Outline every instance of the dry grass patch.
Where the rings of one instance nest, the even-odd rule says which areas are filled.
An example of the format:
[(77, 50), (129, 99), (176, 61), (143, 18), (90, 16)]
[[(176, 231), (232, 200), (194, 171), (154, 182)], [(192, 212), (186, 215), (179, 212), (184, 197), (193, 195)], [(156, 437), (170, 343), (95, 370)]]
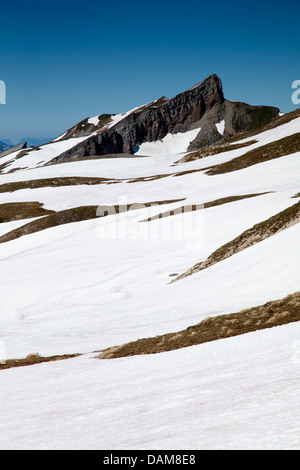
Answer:
[(74, 186), (79, 185), (88, 185), (107, 184), (113, 182), (118, 182), (118, 180), (114, 180), (105, 178), (91, 177), (57, 177), (55, 178), (39, 179), (35, 180), (21, 181), (6, 183), (0, 185), (0, 193), (12, 192), (24, 189), (35, 189), (47, 187)]
[(39, 202), (15, 202), (11, 203), (0, 204), (0, 223), (8, 222), (12, 221), (38, 217), (47, 215), (55, 213), (54, 211), (43, 208), (43, 204)]
[(207, 318), (201, 322), (184, 330), (178, 332), (161, 335), (155, 337), (142, 339), (119, 346), (109, 348), (100, 353), (98, 357), (102, 359), (110, 359), (137, 355), (152, 354), (174, 350), (239, 335), (255, 331), (300, 321), (300, 291), (283, 299), (269, 302), (263, 305), (243, 310), (239, 312), (230, 314)]
[(0, 243), (2, 243), (13, 240), (25, 235), (30, 234), (50, 228), (56, 226), (69, 223), (92, 219), (96, 217), (97, 206), (82, 206), (77, 208), (69, 209), (65, 210), (54, 213), (42, 218), (32, 221), (20, 227), (5, 234), (0, 237)]

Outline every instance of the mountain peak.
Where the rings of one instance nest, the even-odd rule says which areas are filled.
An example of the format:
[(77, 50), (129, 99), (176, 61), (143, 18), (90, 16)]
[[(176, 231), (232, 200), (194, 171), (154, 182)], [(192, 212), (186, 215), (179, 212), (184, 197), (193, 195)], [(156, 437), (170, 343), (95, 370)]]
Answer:
[(77, 158), (93, 155), (120, 154), (134, 154), (136, 148), (146, 142), (153, 142), (161, 140), (169, 134), (183, 133), (197, 129), (200, 130), (190, 143), (190, 149), (206, 146), (244, 131), (267, 124), (279, 115), (279, 109), (274, 107), (257, 107), (248, 105), (244, 103), (234, 103), (226, 100), (223, 93), (222, 82), (217, 74), (212, 74), (194, 85), (189, 89), (170, 99), (163, 97), (147, 105), (142, 106), (120, 115), (100, 115), (106, 117), (104, 121), (91, 119), (83, 121), (68, 131), (62, 138), (79, 137), (86, 135), (88, 138), (57, 156), (54, 160), (61, 160)]
[[(86, 118), (41, 148), (29, 148), (22, 163), (25, 167), (51, 163), (86, 158), (92, 156), (117, 155), (142, 155), (145, 150), (149, 153), (149, 147), (156, 146), (162, 141), (171, 143), (172, 153), (180, 153), (206, 147), (241, 133), (257, 131), (276, 119), (279, 115), (279, 108), (267, 106), (252, 106), (246, 103), (229, 101), (224, 97), (221, 79), (216, 74), (212, 74), (201, 81), (170, 99), (163, 96), (156, 100), (120, 114), (107, 114), (103, 113), (91, 118)], [(21, 165), (21, 160), (14, 163), (10, 162), (7, 166), (10, 170)]]
[(212, 74), (198, 82), (190, 88), (190, 90), (201, 87), (201, 86), (207, 82), (211, 82), (213, 81), (219, 83), (222, 87), (222, 83), (220, 78), (219, 78), (217, 74)]

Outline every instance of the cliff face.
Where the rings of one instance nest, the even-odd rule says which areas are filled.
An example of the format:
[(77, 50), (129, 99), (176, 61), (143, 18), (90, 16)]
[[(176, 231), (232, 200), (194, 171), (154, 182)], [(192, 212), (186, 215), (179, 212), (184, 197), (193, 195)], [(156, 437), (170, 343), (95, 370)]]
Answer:
[(140, 112), (131, 114), (126, 120), (121, 121), (119, 125), (114, 129), (116, 140), (118, 140), (116, 134), (122, 135), (124, 153), (132, 153), (132, 146), (161, 139), (168, 133), (172, 133), (185, 132), (196, 127), (203, 116), (216, 105), (221, 105), (224, 101), (221, 80), (215, 75), (214, 75), (199, 83), (192, 88), (180, 94), (158, 106), (155, 103)]
[(190, 144), (188, 150), (193, 150), (204, 147), (246, 131), (254, 131), (259, 130), (278, 117), (280, 111), (277, 107), (263, 106), (254, 106), (241, 102), (233, 102), (226, 100), (221, 104), (218, 104), (206, 113), (199, 123), (200, 130), (196, 138)]
[[(232, 103), (224, 99), (221, 80), (214, 74), (171, 99), (165, 97), (125, 114), (123, 118), (114, 123), (114, 115), (107, 114), (99, 116), (96, 124), (87, 119), (76, 125), (65, 134), (63, 139), (88, 135), (87, 139), (69, 150), (56, 157), (54, 161), (66, 159), (80, 158), (93, 155), (120, 154), (120, 153), (133, 154), (134, 148), (145, 142), (153, 142), (161, 139), (169, 133), (185, 132), (190, 130), (199, 128), (199, 132), (194, 142), (190, 143), (190, 149), (201, 147), (248, 129), (255, 125), (253, 117), (261, 113), (262, 119), (266, 124), (277, 117), (280, 109), (265, 107), (252, 107), (243, 103)], [(216, 124), (224, 120), (224, 129), (222, 134)]]

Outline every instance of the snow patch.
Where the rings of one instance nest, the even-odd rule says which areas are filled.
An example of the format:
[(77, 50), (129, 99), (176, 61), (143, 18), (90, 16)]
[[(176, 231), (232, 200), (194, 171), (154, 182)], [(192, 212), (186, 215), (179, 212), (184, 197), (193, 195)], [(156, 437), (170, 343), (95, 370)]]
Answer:
[(199, 132), (200, 132), (201, 128), (197, 128), (187, 132), (174, 134), (169, 133), (162, 139), (157, 141), (151, 142), (146, 142), (141, 145), (135, 155), (142, 155), (155, 156), (162, 155), (179, 154), (187, 151), (189, 144), (195, 139)]
[(97, 115), (97, 116), (89, 118), (88, 120), (88, 124), (93, 124), (91, 125), (97, 126), (99, 122), (99, 115)]
[(219, 133), (222, 135), (224, 134), (225, 126), (225, 120), (224, 120), (220, 121), (221, 122), (215, 124)]

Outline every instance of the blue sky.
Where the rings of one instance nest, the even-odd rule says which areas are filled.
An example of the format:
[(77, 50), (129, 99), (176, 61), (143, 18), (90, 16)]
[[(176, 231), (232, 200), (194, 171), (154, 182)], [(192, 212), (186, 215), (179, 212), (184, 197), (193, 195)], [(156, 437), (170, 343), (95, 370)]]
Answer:
[(1, 6), (0, 57), (0, 80), (5, 81), (7, 89), (7, 104), (0, 106), (0, 139), (10, 138), (14, 142), (24, 137), (55, 137), (82, 119), (102, 113), (120, 113), (163, 96), (170, 98), (190, 87), (214, 72), (222, 79), (225, 98), (235, 101), (277, 106), (285, 113), (298, 107), (291, 102), (291, 85), (294, 80), (300, 80), (300, 54), (299, 1), (254, 1), (244, 3), (240, 1), (156, 1), (147, 2), (135, 1), (53, 1), (45, 3), (29, 0), (10, 2)]

